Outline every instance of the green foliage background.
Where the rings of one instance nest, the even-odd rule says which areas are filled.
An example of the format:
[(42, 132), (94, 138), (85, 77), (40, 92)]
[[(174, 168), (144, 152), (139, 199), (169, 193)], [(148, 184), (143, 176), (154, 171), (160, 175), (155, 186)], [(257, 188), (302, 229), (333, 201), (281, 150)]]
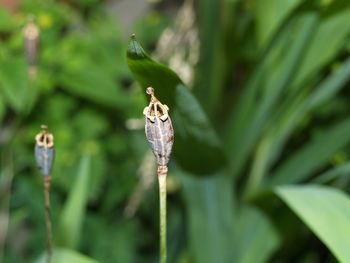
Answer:
[[(155, 171), (151, 161), (145, 166), (149, 152), (142, 125), (142, 110), (147, 104), (144, 88), (153, 86), (159, 99), (169, 106), (175, 130), (174, 156), (170, 166), (168, 204), (168, 236), (169, 262), (185, 263), (328, 262), (350, 262), (350, 169), (349, 156), (350, 134), (350, 55), (350, 3), (346, 0), (216, 0), (199, 0), (193, 3), (200, 46), (183, 47), (190, 54), (199, 52), (199, 60), (193, 67), (193, 84), (185, 83), (173, 70), (159, 63), (150, 55), (162, 34), (178, 24), (170, 0), (150, 5), (151, 10), (136, 19), (131, 32), (125, 32), (107, 1), (30, 1), (26, 0), (12, 13), (4, 7), (0, 7), (0, 187), (0, 260), (6, 263), (45, 262), (46, 243), (43, 202), (42, 181), (35, 166), (33, 153), (34, 137), (44, 122), (55, 136), (56, 153), (51, 193), (55, 251), (54, 262), (158, 262), (158, 193), (156, 183), (142, 190), (137, 186), (144, 178), (140, 175)], [(27, 75), (28, 68), (23, 48), (23, 30), (29, 14), (34, 14), (40, 29), (40, 54), (37, 79), (30, 80)], [(135, 191), (142, 192), (141, 202), (134, 216), (128, 217), (124, 212), (129, 199)], [(167, 50), (169, 57), (177, 55), (178, 49)], [(138, 39), (124, 37), (136, 33)], [(130, 129), (131, 121), (137, 125)]]

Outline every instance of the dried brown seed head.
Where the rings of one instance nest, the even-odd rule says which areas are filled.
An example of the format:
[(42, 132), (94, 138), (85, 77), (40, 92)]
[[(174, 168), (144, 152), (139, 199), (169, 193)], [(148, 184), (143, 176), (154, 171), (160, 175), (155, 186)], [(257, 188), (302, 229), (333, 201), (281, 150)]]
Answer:
[(23, 31), (24, 37), (24, 46), (27, 59), (29, 66), (29, 73), (32, 77), (36, 75), (36, 67), (38, 54), (39, 42), (39, 35), (40, 31), (38, 26), (35, 24), (33, 16), (30, 16), (26, 25)]
[(163, 104), (155, 97), (153, 88), (147, 88), (146, 93), (151, 95), (151, 100), (149, 106), (145, 107), (143, 113), (145, 116), (146, 122), (145, 127), (145, 131), (147, 139), (157, 160), (158, 165), (166, 166), (169, 161), (173, 145), (174, 135), (172, 124), (170, 117), (168, 113), (169, 109), (167, 105)]
[(53, 165), (54, 157), (55, 153), (54, 148), (54, 138), (52, 134), (48, 132), (48, 128), (46, 125), (42, 125), (40, 133), (35, 136), (35, 156), (36, 162), (41, 174), (44, 176), (49, 176)]
[(39, 29), (37, 25), (36, 25), (34, 21), (34, 17), (32, 16), (31, 15), (28, 19), (28, 21), (24, 29), (24, 37), (27, 39), (37, 39), (39, 36)]

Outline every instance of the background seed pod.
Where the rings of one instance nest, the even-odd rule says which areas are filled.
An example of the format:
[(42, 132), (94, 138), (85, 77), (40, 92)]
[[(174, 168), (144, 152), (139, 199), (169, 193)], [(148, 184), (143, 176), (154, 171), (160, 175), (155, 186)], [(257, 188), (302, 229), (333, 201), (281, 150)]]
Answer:
[(31, 68), (35, 68), (37, 64), (38, 51), (39, 45), (39, 29), (37, 25), (36, 25), (34, 21), (34, 17), (30, 16), (32, 17), (29, 17), (28, 22), (25, 28), (24, 29), (24, 44), (25, 52), (30, 69)]
[(40, 146), (36, 144), (35, 147), (35, 154), (36, 162), (42, 176), (49, 176), (51, 172), (53, 164), (54, 159), (55, 151), (53, 147), (49, 148), (44, 146)]
[(45, 124), (41, 126), (42, 129), (40, 133), (36, 135), (35, 139), (36, 143), (35, 148), (35, 157), (37, 165), (40, 171), (41, 175), (45, 176), (49, 176), (51, 172), (53, 164), (55, 152), (54, 149), (54, 139), (53, 135), (48, 132), (47, 129), (48, 128)]

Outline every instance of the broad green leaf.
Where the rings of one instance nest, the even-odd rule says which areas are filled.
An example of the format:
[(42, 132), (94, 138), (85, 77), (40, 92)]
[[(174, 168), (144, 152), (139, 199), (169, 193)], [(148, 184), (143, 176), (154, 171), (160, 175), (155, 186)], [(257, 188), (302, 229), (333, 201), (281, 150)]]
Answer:
[(200, 57), (196, 67), (194, 86), (194, 93), (200, 102), (204, 109), (209, 115), (213, 114), (218, 105), (222, 100), (222, 94), (224, 85), (225, 68), (224, 39), (224, 32), (225, 26), (224, 22), (227, 4), (225, 0), (218, 0), (214, 1), (210, 0), (199, 0), (197, 7), (197, 14), (199, 30), (200, 46)]
[(350, 2), (347, 0), (323, 0), (320, 2), (322, 2), (324, 9), (322, 10), (323, 16), (327, 17), (333, 15), (342, 11), (350, 7)]
[(275, 188), (275, 192), (292, 210), (330, 250), (340, 262), (350, 262), (350, 234), (350, 200), (348, 196), (342, 192), (336, 189), (328, 187), (314, 186), (283, 186)]
[(268, 262), (269, 258), (272, 254), (278, 247), (281, 241), (279, 236), (276, 230), (272, 224), (267, 217), (255, 208), (251, 207), (246, 207), (244, 206), (241, 210), (239, 214), (238, 221), (236, 225), (237, 232), (236, 239), (238, 259), (233, 261), (240, 263), (259, 263)]
[[(144, 235), (144, 230), (137, 220), (125, 220), (122, 215), (115, 217), (112, 224), (109, 219), (105, 217), (95, 216), (90, 216), (87, 222), (87, 231), (83, 233), (84, 245), (89, 247), (88, 250), (90, 254), (101, 262), (110, 262), (113, 258), (113, 262), (132, 263), (137, 262), (140, 257), (138, 251), (140, 240), (142, 240)], [(99, 241), (97, 242), (90, 242), (92, 235), (94, 239)], [(168, 245), (171, 246), (170, 241)]]
[(184, 85), (178, 76), (169, 68), (156, 62), (149, 57), (137, 41), (132, 36), (127, 53), (127, 61), (130, 69), (135, 77), (144, 88), (151, 86), (155, 89), (156, 95), (161, 101), (169, 106), (170, 110), (170, 114), (173, 120), (175, 134), (174, 155), (179, 164), (185, 169), (197, 174), (209, 174), (223, 168), (225, 161), (225, 157), (219, 140), (215, 132), (199, 104), (191, 93)]
[(272, 174), (271, 179), (266, 183), (269, 185), (285, 184), (299, 182), (305, 179), (313, 173), (324, 166), (327, 161), (340, 149), (350, 143), (350, 118), (341, 121), (329, 128), (325, 130), (320, 134), (316, 136), (308, 143), (298, 150), (283, 163), (277, 167), (275, 172)]
[(181, 80), (176, 73), (167, 67), (155, 61), (146, 53), (142, 47), (136, 40), (135, 36), (132, 36), (128, 46), (127, 55), (127, 63), (132, 73), (135, 78), (141, 85), (144, 88), (151, 86), (155, 89), (157, 96), (160, 100), (165, 102), (171, 109), (175, 104), (175, 92), (177, 85), (183, 84), (182, 80)]
[[(176, 88), (176, 105), (180, 105), (174, 109), (173, 118), (176, 140), (174, 147), (174, 154), (177, 160), (184, 168), (194, 172), (207, 174), (223, 167), (218, 166), (224, 163), (225, 157), (221, 148), (221, 144), (216, 134), (210, 125), (209, 121), (197, 101), (184, 85), (178, 85)], [(189, 160), (189, 149), (191, 149), (191, 155)], [(205, 159), (208, 163), (204, 164)]]
[(9, 10), (4, 7), (0, 6), (0, 32), (6, 32), (10, 31), (14, 28), (14, 24)]
[[(130, 106), (130, 98), (123, 90), (120, 84), (121, 75), (127, 70), (126, 64), (122, 60), (124, 57), (123, 47), (118, 39), (118, 32), (117, 28), (111, 28), (116, 26), (114, 20), (112, 27), (111, 18), (108, 17), (102, 21), (100, 20), (93, 21), (86, 30), (78, 34), (75, 32), (71, 32), (59, 42), (58, 46), (47, 53), (51, 56), (50, 60), (55, 60), (50, 63), (60, 64), (60, 71), (58, 71), (57, 78), (63, 89), (70, 93), (102, 105), (119, 109)], [(58, 58), (55, 53), (59, 54)]]
[[(98, 261), (97, 261), (77, 252), (73, 250), (62, 248), (56, 248), (58, 249), (54, 249), (53, 254), (52, 263), (98, 263)], [(37, 263), (46, 263), (47, 261), (47, 255), (45, 252), (39, 259), (34, 262)]]
[(233, 187), (231, 186), (230, 179), (226, 176), (220, 175), (202, 178), (194, 177), (187, 174), (183, 174), (180, 178), (183, 183), (184, 193), (187, 206), (187, 213), (188, 217), (190, 250), (195, 262), (206, 263), (215, 263), (220, 262), (227, 263), (231, 262), (235, 257), (234, 234), (234, 218)]
[(24, 59), (20, 58), (13, 58), (10, 60), (0, 61), (0, 90), (6, 100), (13, 110), (17, 112), (22, 112), (25, 108), (27, 104), (27, 98), (31, 91), (28, 80), (27, 65)]
[(71, 189), (68, 199), (63, 209), (61, 218), (60, 223), (60, 244), (66, 247), (73, 248), (77, 247), (81, 234), (81, 230), (82, 230), (85, 212), (85, 208), (88, 200), (88, 193), (90, 177), (90, 168), (91, 156), (87, 154), (82, 156), (76, 178), (74, 184)]
[(62, 87), (71, 93), (105, 106), (116, 108), (121, 108), (128, 105), (128, 97), (122, 92), (121, 88), (115, 80), (101, 67), (83, 59), (77, 59), (70, 62), (70, 63), (58, 77)]

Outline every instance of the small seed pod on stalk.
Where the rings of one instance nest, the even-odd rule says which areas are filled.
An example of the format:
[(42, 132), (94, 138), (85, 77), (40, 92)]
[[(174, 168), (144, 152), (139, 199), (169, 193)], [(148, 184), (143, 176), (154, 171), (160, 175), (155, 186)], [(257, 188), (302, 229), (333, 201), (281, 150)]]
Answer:
[(45, 124), (41, 126), (41, 131), (40, 133), (36, 135), (35, 140), (36, 141), (35, 148), (35, 154), (36, 162), (42, 176), (50, 176), (50, 174), (52, 167), (54, 159), (54, 138), (52, 134), (48, 132), (48, 128)]
[(26, 25), (23, 31), (24, 37), (24, 46), (28, 64), (29, 65), (29, 69), (28, 73), (31, 78), (33, 78), (36, 76), (37, 66), (37, 62), (39, 43), (39, 31), (40, 33), (38, 26), (35, 24), (33, 16), (30, 16)]
[(156, 158), (158, 169), (159, 192), (160, 200), (160, 263), (166, 263), (167, 252), (166, 239), (166, 178), (168, 170), (167, 166), (170, 159), (170, 157), (174, 140), (174, 133), (172, 123), (168, 112), (169, 110), (167, 105), (163, 104), (155, 97), (153, 88), (149, 87), (145, 92), (151, 96), (151, 100), (149, 106), (145, 107), (143, 113), (145, 116), (145, 131), (147, 139)]
[(52, 254), (52, 224), (50, 208), (50, 195), (51, 175), (50, 175), (53, 165), (55, 152), (54, 147), (54, 138), (52, 134), (47, 131), (48, 127), (45, 125), (41, 125), (41, 132), (35, 136), (35, 157), (37, 165), (41, 174), (43, 178), (44, 186), (45, 212), (45, 220), (47, 231), (47, 240), (48, 244), (47, 251), (48, 252), (47, 263), (51, 262)]
[(172, 123), (170, 117), (168, 113), (169, 109), (168, 109), (167, 105), (163, 104), (155, 97), (153, 88), (149, 87), (146, 91), (147, 94), (151, 95), (151, 100), (148, 106), (144, 109), (143, 113), (146, 118), (145, 131), (147, 139), (154, 154), (155, 155), (158, 166), (167, 166), (170, 158), (171, 153), (174, 140), (174, 133)]

